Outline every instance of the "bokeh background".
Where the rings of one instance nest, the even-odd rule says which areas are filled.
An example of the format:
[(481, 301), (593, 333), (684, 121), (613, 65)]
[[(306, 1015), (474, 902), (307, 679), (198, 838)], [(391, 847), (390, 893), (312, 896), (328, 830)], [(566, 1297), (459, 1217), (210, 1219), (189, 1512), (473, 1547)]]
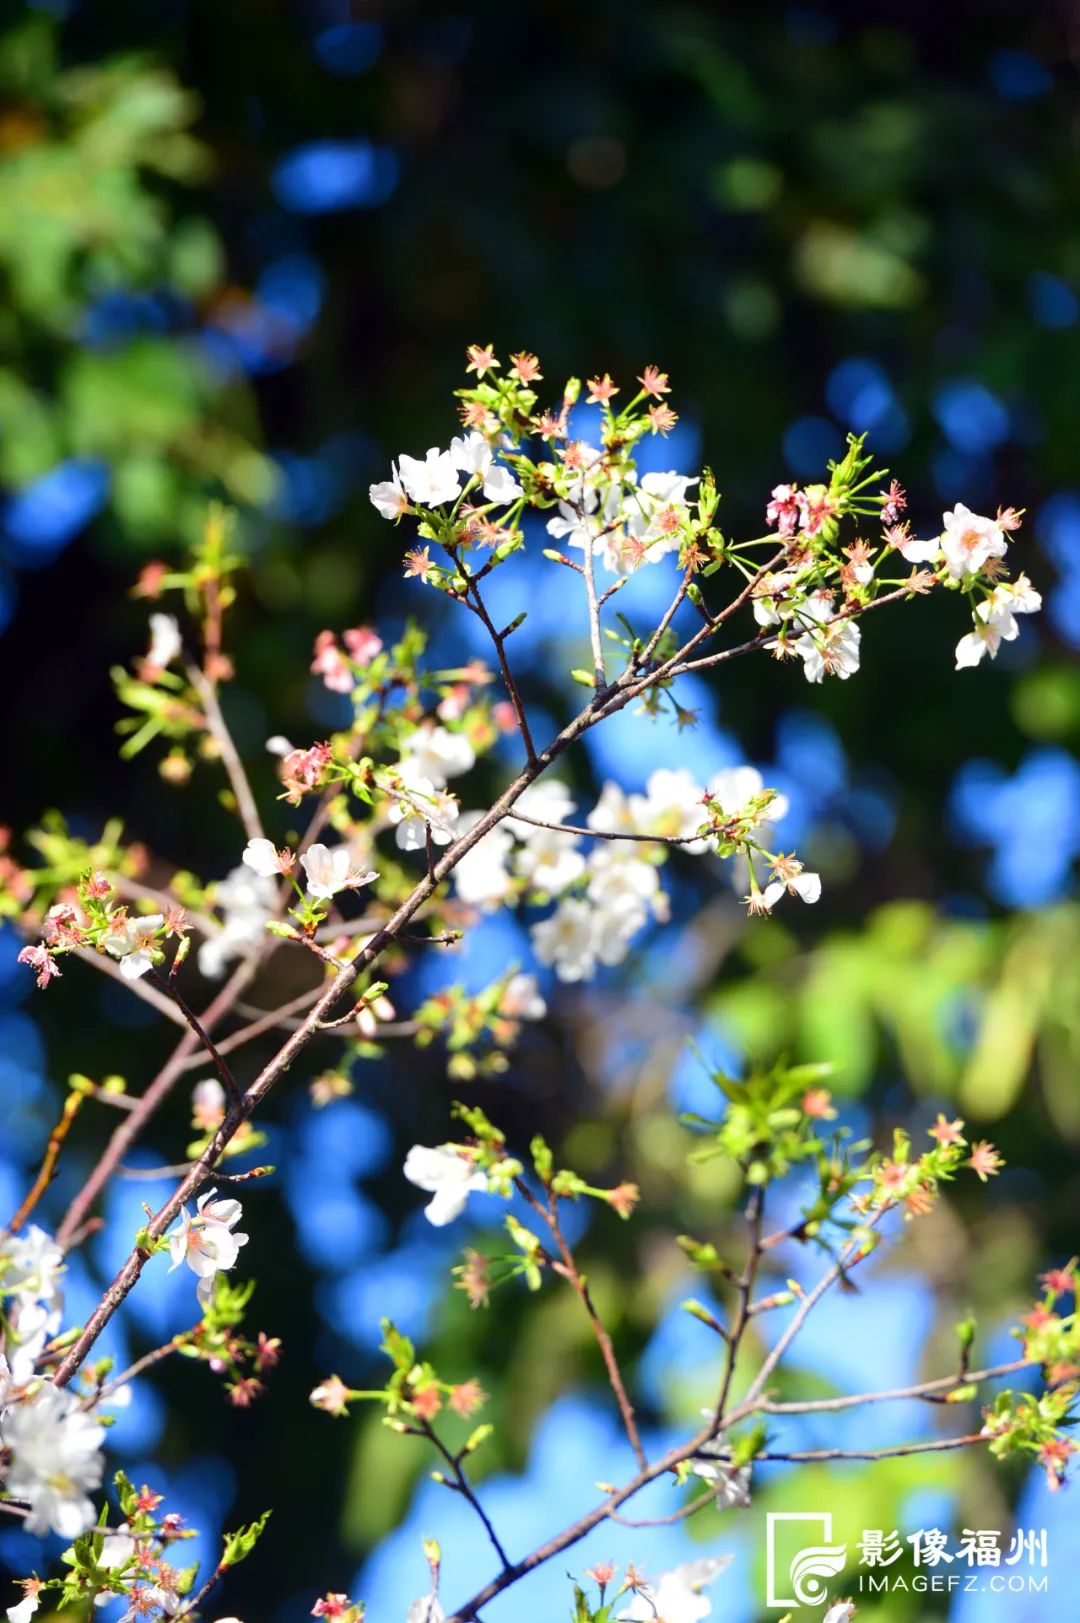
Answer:
[[(502, 1083), (472, 1092), (514, 1135), (542, 1126), (578, 1167), (615, 1180), (634, 1157), (649, 1209), (628, 1227), (581, 1214), (582, 1251), (656, 1445), (693, 1419), (715, 1380), (714, 1346), (677, 1304), (702, 1291), (672, 1241), (681, 1230), (727, 1240), (733, 1189), (713, 1167), (689, 1172), (672, 1108), (711, 1109), (717, 1096), (687, 1042), (732, 1069), (782, 1052), (833, 1060), (847, 1123), (878, 1135), (946, 1108), (1001, 1144), (1010, 1167), (988, 1191), (962, 1189), (863, 1285), (819, 1311), (801, 1345), (791, 1393), (890, 1385), (951, 1367), (953, 1321), (975, 1309), (986, 1359), (1008, 1356), (1037, 1271), (1079, 1250), (1080, 980), (1073, 865), (1080, 848), (1079, 246), (1075, 8), (1066, 4), (717, 5), (623, 0), (413, 3), (11, 0), (0, 36), (0, 677), (7, 700), (3, 821), (21, 830), (54, 806), (91, 836), (112, 813), (164, 860), (218, 878), (235, 865), (239, 840), (206, 772), (184, 793), (117, 757), (109, 667), (145, 646), (145, 607), (124, 595), (143, 562), (176, 556), (214, 496), (234, 504), (253, 570), (232, 622), (238, 673), (227, 706), (267, 808), (275, 803), (266, 735), (320, 736), (340, 718), (307, 669), (316, 632), (432, 608), (400, 579), (401, 538), (366, 503), (392, 455), (448, 441), (467, 342), (537, 350), (554, 391), (565, 372), (669, 370), (681, 421), (655, 465), (717, 469), (727, 527), (757, 534), (769, 486), (813, 477), (856, 428), (909, 487), (916, 528), (931, 534), (944, 504), (1026, 506), (1020, 549), (1048, 612), (990, 667), (951, 677), (956, 602), (933, 602), (868, 624), (859, 679), (815, 689), (767, 661), (685, 689), (696, 730), (615, 722), (568, 769), (585, 805), (609, 772), (636, 787), (653, 766), (754, 761), (793, 801), (786, 832), (827, 878), (821, 906), (750, 931), (720, 881), (677, 870), (675, 926), (588, 990), (557, 988)], [(502, 1211), (479, 1200), (452, 1231), (431, 1231), (398, 1169), (409, 1142), (443, 1138), (453, 1085), (431, 1051), (391, 1053), (357, 1073), (355, 1096), (314, 1113), (298, 1073), (267, 1114), (278, 1179), (247, 1201), (258, 1325), (285, 1338), (287, 1356), (258, 1408), (234, 1412), (202, 1369), (170, 1366), (139, 1388), (113, 1435), (118, 1461), (168, 1494), (206, 1536), (275, 1504), (274, 1532), (220, 1602), (249, 1621), (300, 1619), (326, 1587), (368, 1599), (373, 1623), (399, 1617), (425, 1582), (420, 1533), (443, 1539), (448, 1602), (479, 1586), (490, 1560), (462, 1505), (426, 1479), (431, 1462), (362, 1413), (335, 1423), (306, 1407), (307, 1390), (331, 1369), (361, 1387), (379, 1369), (377, 1318), (389, 1311), (455, 1379), (475, 1373), (492, 1395), (486, 1500), (514, 1554), (532, 1546), (627, 1467), (586, 1325), (559, 1291), (470, 1314), (445, 1269)], [(664, 1567), (698, 1549), (737, 1553), (713, 1595), (719, 1619), (761, 1616), (764, 1509), (832, 1510), (839, 1538), (867, 1528), (1049, 1528), (1049, 1595), (896, 1596), (862, 1603), (868, 1618), (1038, 1619), (1056, 1616), (1079, 1544), (1072, 1495), (1046, 1496), (1038, 1479), (949, 1454), (862, 1468), (760, 1473), (753, 1511), (648, 1533), (610, 1528), (574, 1553)], [(171, 1037), (143, 1006), (74, 964), (45, 1000), (34, 997), (10, 928), (0, 936), (0, 1210), (17, 1205), (70, 1071), (121, 1072), (136, 1089), (155, 1071)], [(557, 581), (527, 557), (498, 577), (508, 605), (532, 610), (515, 641), (533, 708), (554, 719), (572, 698), (559, 672), (579, 660)], [(70, 1265), (70, 1319), (81, 1319), (164, 1183), (123, 1183), (106, 1202), (107, 1226)], [(118, 1357), (144, 1350), (190, 1320), (190, 1288), (158, 1268), (131, 1298), (110, 1335)], [(509, 922), (482, 930), (461, 959), (417, 966), (394, 990), (402, 1008), (443, 979), (483, 985), (528, 939)], [(787, 1432), (789, 1442), (872, 1446), (932, 1431), (937, 1412), (878, 1410)], [(562, 1560), (489, 1610), (494, 1620), (567, 1615)], [(49, 1202), (55, 1217), (109, 1124), (84, 1118)], [(183, 1097), (140, 1151), (144, 1167), (175, 1159), (188, 1134)], [(43, 1562), (39, 1544), (0, 1529), (0, 1561), (19, 1575)], [(458, 650), (472, 627), (438, 620), (436, 647)], [(813, 1278), (813, 1260), (790, 1255), (785, 1270)], [(641, 1513), (672, 1508), (658, 1489)]]

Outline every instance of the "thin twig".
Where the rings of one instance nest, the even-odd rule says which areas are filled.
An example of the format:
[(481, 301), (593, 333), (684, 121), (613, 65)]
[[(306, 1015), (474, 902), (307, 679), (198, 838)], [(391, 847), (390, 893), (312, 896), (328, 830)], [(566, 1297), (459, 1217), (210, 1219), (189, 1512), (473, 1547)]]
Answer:
[(946, 1392), (1038, 1366), (1037, 1361), (1027, 1358), (973, 1372), (942, 1377), (904, 1388), (810, 1400), (775, 1402), (761, 1400), (756, 1405), (757, 1412), (780, 1415), (828, 1413), (871, 1403), (927, 1398), (937, 1393)]
[(839, 1449), (820, 1449), (785, 1453), (761, 1452), (754, 1456), (756, 1462), (780, 1462), (799, 1463), (837, 1460), (872, 1461), (918, 1454), (953, 1450), (988, 1441), (981, 1432), (969, 1435), (890, 1446), (870, 1451), (858, 1451)]
[(701, 842), (706, 837), (698, 834), (686, 836), (668, 836), (627, 832), (598, 830), (582, 825), (546, 821), (515, 810), (512, 821), (523, 822), (542, 829), (605, 841), (627, 841), (652, 845), (683, 846)]
[(81, 1108), (85, 1094), (74, 1089), (68, 1093), (60, 1117), (51, 1131), (42, 1164), (33, 1184), (8, 1225), (8, 1233), (16, 1233), (32, 1212), (54, 1176), (60, 1152), (76, 1116)]
[(236, 802), (237, 810), (248, 838), (266, 838), (247, 775), (218, 702), (216, 687), (196, 664), (190, 662), (185, 668), (188, 678), (198, 695), (203, 708), (208, 729), (219, 746), (222, 761)]
[(190, 1027), (208, 1054), (234, 1103), (240, 1099), (241, 1091), (228, 1065), (211, 1037), (184, 998), (174, 980), (166, 980), (155, 968), (149, 972), (157, 986), (163, 989), (175, 1002)]
[(478, 1516), (493, 1547), (504, 1569), (510, 1567), (510, 1561), (494, 1527), (464, 1471), (459, 1456), (452, 1453), (436, 1432), (430, 1421), (425, 1419), (421, 1422), (424, 1435), (432, 1442), (453, 1473), (454, 1481), (448, 1485), (461, 1494)]
[(606, 1368), (610, 1384), (615, 1396), (626, 1433), (639, 1466), (645, 1468), (647, 1459), (637, 1426), (633, 1407), (629, 1398), (611, 1339), (596, 1309), (585, 1277), (578, 1267), (571, 1248), (565, 1239), (558, 1216), (558, 1200), (553, 1192), (549, 1190), (547, 1207), (537, 1199), (523, 1179), (516, 1179), (515, 1184), (529, 1204), (545, 1222), (555, 1240), (562, 1266), (561, 1270), (573, 1287), (586, 1311)]

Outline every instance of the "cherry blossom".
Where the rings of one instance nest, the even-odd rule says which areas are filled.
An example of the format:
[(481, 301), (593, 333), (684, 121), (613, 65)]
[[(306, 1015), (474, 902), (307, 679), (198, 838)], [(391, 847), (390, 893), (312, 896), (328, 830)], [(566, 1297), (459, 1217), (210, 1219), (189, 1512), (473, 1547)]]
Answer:
[(419, 778), (412, 781), (392, 802), (387, 813), (390, 823), (396, 826), (395, 841), (399, 848), (408, 851), (425, 849), (429, 838), (433, 844), (441, 846), (449, 844), (456, 834), (460, 805), (456, 797), (426, 778)]
[(433, 1147), (414, 1145), (409, 1151), (404, 1164), (404, 1176), (413, 1184), (434, 1197), (425, 1208), (425, 1215), (434, 1226), (441, 1227), (453, 1221), (463, 1211), (470, 1192), (487, 1190), (487, 1178), (471, 1161), (452, 1145)]
[(819, 605), (812, 617), (820, 621), (813, 630), (806, 630), (794, 644), (795, 652), (803, 659), (805, 679), (812, 683), (821, 683), (827, 673), (845, 680), (859, 670), (861, 635), (860, 626), (850, 616), (833, 620), (831, 606), (826, 604), (822, 610), (819, 594)]
[(331, 692), (350, 693), (356, 684), (347, 658), (337, 642), (334, 632), (325, 629), (315, 638), (314, 655), (310, 668), (313, 674), (321, 675), (325, 685)]
[(163, 670), (179, 656), (182, 650), (182, 641), (178, 622), (174, 616), (162, 613), (153, 613), (149, 618), (151, 637), (150, 645), (146, 657), (147, 664), (158, 670)]
[(493, 450), (483, 435), (474, 431), (466, 436), (456, 438), (451, 442), (449, 454), (455, 468), (481, 481), (485, 498), (492, 503), (503, 505), (524, 495), (521, 486), (506, 467), (495, 463)]
[[(511, 831), (499, 823), (462, 856), (454, 871), (454, 886), (459, 898), (468, 905), (491, 910), (507, 899), (513, 890), (513, 880), (507, 863), (514, 846), (514, 840)], [(458, 823), (458, 831), (463, 834), (479, 820), (481, 813), (471, 812), (462, 815)]]
[(788, 484), (779, 484), (772, 489), (771, 497), (766, 509), (766, 521), (771, 526), (776, 526), (781, 537), (788, 538), (794, 535), (799, 527), (801, 516), (800, 494), (795, 486)]
[(558, 979), (572, 983), (589, 978), (594, 972), (598, 954), (594, 912), (587, 902), (566, 897), (549, 917), (533, 925), (531, 935), (534, 952), (541, 963), (554, 966)]
[(400, 481), (397, 466), (392, 464), (391, 480), (373, 483), (369, 487), (369, 499), (383, 518), (392, 521), (398, 521), (409, 509), (409, 499)]
[(422, 461), (402, 454), (398, 462), (398, 478), (412, 501), (431, 507), (455, 501), (461, 490), (460, 478), (451, 454), (432, 446)]
[(264, 940), (266, 925), (271, 916), (276, 893), (272, 877), (254, 873), (250, 866), (242, 863), (231, 871), (216, 887), (216, 903), (224, 912), (222, 927), (203, 941), (198, 951), (198, 965), (201, 973), (211, 979), (219, 978), (232, 958), (250, 958)]
[(28, 1501), (31, 1509), (23, 1524), (26, 1531), (43, 1537), (50, 1529), (69, 1541), (76, 1538), (95, 1522), (95, 1509), (89, 1494), (101, 1485), (104, 1463), (101, 1451), (106, 1429), (82, 1409), (76, 1395), (44, 1381), (33, 1399), (8, 1408), (0, 1421), (0, 1440), (13, 1454), (4, 1485), (12, 1497)]
[(242, 855), (242, 861), (261, 877), (268, 878), (289, 872), (292, 866), (292, 854), (287, 851), (279, 851), (268, 838), (261, 837), (253, 837), (248, 842)]
[(242, 1217), (241, 1203), (234, 1199), (216, 1199), (216, 1191), (211, 1190), (198, 1199), (194, 1219), (184, 1207), (181, 1213), (180, 1227), (169, 1235), (170, 1273), (185, 1262), (198, 1279), (197, 1298), (205, 1308), (212, 1296), (214, 1277), (218, 1271), (229, 1271), (236, 1262), (240, 1248), (248, 1242), (248, 1234), (234, 1232), (235, 1225)]
[(535, 975), (519, 973), (512, 976), (504, 988), (500, 1001), (500, 1012), (509, 1018), (535, 1021), (543, 1019), (547, 1012), (547, 1005), (539, 991)]
[(939, 541), (950, 574), (955, 580), (982, 570), (988, 559), (1005, 557), (1007, 550), (1006, 536), (997, 521), (974, 514), (963, 503), (958, 503), (951, 512), (943, 513), (944, 531)]
[[(725, 818), (749, 818), (751, 804), (767, 792), (761, 773), (752, 766), (744, 765), (722, 769), (709, 780), (707, 791), (709, 799)], [(785, 818), (789, 809), (788, 797), (770, 790), (771, 797), (756, 815), (755, 821), (773, 823)]]
[(226, 1106), (226, 1095), (222, 1083), (216, 1078), (207, 1078), (196, 1084), (192, 1093), (193, 1125), (202, 1132), (213, 1132), (224, 1118)]
[(406, 1618), (406, 1623), (445, 1623), (446, 1615), (445, 1610), (435, 1594), (431, 1593), (414, 1601), (409, 1608)]
[(36, 983), (39, 989), (45, 990), (52, 979), (60, 977), (62, 973), (53, 957), (43, 944), (23, 946), (18, 955), (17, 961), (32, 968), (36, 974)]
[(449, 779), (465, 774), (474, 766), (476, 758), (474, 749), (465, 735), (434, 724), (429, 724), (418, 728), (408, 737), (403, 746), (398, 769), (401, 776), (413, 784), (423, 779), (437, 787), (445, 787)]
[(120, 973), (126, 980), (138, 979), (153, 968), (155, 959), (151, 943), (164, 924), (164, 915), (157, 913), (132, 918), (124, 914), (116, 914), (104, 943), (106, 951), (120, 962)]
[(660, 1623), (697, 1623), (712, 1613), (711, 1601), (700, 1593), (731, 1563), (730, 1555), (688, 1562), (662, 1575), (655, 1585), (645, 1584), (638, 1587), (630, 1609), (619, 1614), (619, 1618), (627, 1623)]
[(308, 894), (313, 898), (328, 900), (344, 889), (359, 887), (373, 881), (378, 876), (372, 871), (360, 871), (353, 866), (351, 854), (347, 847), (341, 846), (331, 849), (321, 843), (314, 843), (300, 856), (300, 864), (306, 873)]
[(802, 863), (792, 857), (777, 857), (773, 863), (774, 878), (766, 887), (763, 894), (764, 907), (769, 912), (786, 892), (797, 897), (805, 903), (812, 904), (819, 900), (822, 890), (820, 874), (804, 871)]
[(23, 1600), (7, 1609), (6, 1614), (9, 1623), (28, 1623), (40, 1607), (39, 1581), (32, 1579), (23, 1581), (25, 1591)]
[(1019, 627), (1015, 617), (1020, 614), (1036, 613), (1041, 607), (1041, 595), (1033, 589), (1026, 575), (1021, 575), (1015, 583), (1003, 582), (995, 586), (991, 594), (976, 606), (974, 630), (960, 639), (956, 649), (956, 669), (975, 667), (987, 653), (994, 659), (1002, 642), (1014, 641), (1019, 635)]

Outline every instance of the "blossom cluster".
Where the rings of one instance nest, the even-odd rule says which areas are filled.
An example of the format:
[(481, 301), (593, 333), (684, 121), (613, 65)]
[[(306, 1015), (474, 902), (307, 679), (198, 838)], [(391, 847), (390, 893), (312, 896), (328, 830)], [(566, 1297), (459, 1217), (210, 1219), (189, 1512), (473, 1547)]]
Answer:
[[(419, 456), (400, 454), (369, 495), (381, 517), (416, 528), (405, 575), (481, 622), (494, 660), (434, 666), (423, 628), (409, 621), (397, 637), (363, 624), (318, 633), (310, 665), (346, 720), (330, 735), (297, 745), (276, 733), (266, 741), (280, 784), (274, 824), (258, 803), (216, 697), (233, 672), (221, 636), (239, 562), (215, 513), (187, 569), (147, 566), (139, 595), (182, 594), (190, 624), (155, 609), (146, 653), (116, 675), (126, 759), (164, 739), (163, 777), (180, 788), (203, 766), (222, 767), (239, 824), (232, 867), (216, 881), (153, 861), (111, 824), (92, 848), (55, 819), (34, 833), (39, 865), (0, 864), (0, 904), (28, 939), (20, 955), (44, 989), (76, 955), (176, 1021), (184, 1033), (177, 1063), (214, 1069), (195, 1086), (183, 1182), (137, 1234), (122, 1280), (82, 1331), (62, 1336), (62, 1247), (36, 1226), (0, 1234), (0, 1426), (4, 1494), (21, 1502), (26, 1530), (75, 1540), (68, 1579), (28, 1580), (14, 1623), (27, 1623), (48, 1584), (70, 1605), (121, 1594), (131, 1618), (186, 1613), (193, 1579), (168, 1557), (179, 1524), (156, 1516), (159, 1497), (117, 1481), (123, 1528), (94, 1527), (108, 1414), (126, 1385), (89, 1348), (157, 1253), (195, 1274), (199, 1324), (150, 1356), (182, 1352), (225, 1378), (228, 1402), (246, 1408), (281, 1352), (277, 1337), (246, 1341), (239, 1327), (253, 1284), (230, 1280), (247, 1238), (240, 1200), (209, 1187), (272, 1173), (265, 1167), (227, 1176), (220, 1163), (265, 1141), (248, 1118), (317, 1033), (344, 1042), (344, 1056), (308, 1084), (316, 1107), (352, 1090), (352, 1072), (394, 1038), (445, 1043), (450, 1076), (498, 1078), (523, 1022), (544, 1018), (552, 980), (575, 985), (624, 962), (645, 930), (670, 916), (664, 865), (721, 864), (752, 916), (821, 897), (822, 877), (776, 843), (788, 802), (751, 766), (653, 771), (639, 790), (608, 780), (591, 804), (548, 768), (617, 711), (693, 722), (676, 697), (681, 677), (764, 649), (817, 683), (858, 673), (865, 614), (933, 592), (965, 596), (973, 623), (955, 651), (958, 669), (992, 658), (1041, 601), (1025, 575), (1010, 572), (1014, 510), (986, 519), (956, 504), (930, 540), (912, 533), (904, 490), (876, 469), (857, 438), (818, 484), (774, 486), (761, 535), (741, 542), (722, 531), (711, 472), (640, 471), (636, 447), (675, 426), (667, 374), (646, 366), (628, 403), (609, 374), (569, 382), (545, 407), (540, 361), (524, 351), (502, 365), (490, 346), (471, 345), (459, 435)], [(772, 1242), (817, 1244), (843, 1278), (879, 1243), (885, 1214), (924, 1217), (962, 1166), (986, 1182), (1003, 1164), (996, 1150), (941, 1114), (921, 1155), (900, 1130), (883, 1158), (837, 1125), (822, 1066), (781, 1063), (738, 1078), (717, 1074), (719, 1119), (694, 1116), (692, 1162), (723, 1155), (748, 1193), (754, 1252), (738, 1271), (706, 1240), (678, 1237), (688, 1263), (734, 1292), (727, 1324), (702, 1303), (685, 1303), (729, 1358), (719, 1404), (676, 1461), (675, 1486), (697, 1475), (721, 1511), (746, 1506), (765, 1430), (724, 1410), (743, 1332), (754, 1315), (791, 1306), (801, 1288), (778, 1277), (752, 1300)], [(402, 1169), (436, 1228), (455, 1222), (475, 1194), (505, 1200), (500, 1247), (469, 1248), (451, 1272), (473, 1308), (486, 1305), (496, 1284), (571, 1290), (584, 1308), (639, 1464), (646, 1458), (613, 1348), (563, 1225), (563, 1202), (594, 1201), (629, 1220), (641, 1194), (627, 1176), (606, 1188), (562, 1164), (539, 1134), (519, 1162), (480, 1108), (457, 1103), (461, 1138), (409, 1148)], [(432, 1443), (451, 1475), (439, 1478), (477, 1507), (465, 1470), (493, 1431), (485, 1422), (452, 1450), (434, 1428), (450, 1415), (470, 1421), (487, 1400), (477, 1378), (447, 1379), (385, 1320), (386, 1383), (361, 1392), (332, 1375), (310, 1394), (315, 1407), (342, 1416), (356, 1400), (379, 1404), (389, 1430)], [(515, 675), (513, 637), (529, 606), (503, 625), (488, 612), (487, 579), (527, 547), (538, 551), (587, 660), (564, 673), (583, 705), (546, 743), (532, 733), (543, 712)], [(1073, 1450), (1063, 1432), (1080, 1355), (1074, 1315), (1058, 1311), (1075, 1278), (1069, 1264), (1023, 1321), (1024, 1356), (1047, 1371), (1047, 1394), (1003, 1394), (983, 1418), (988, 1448), (1037, 1458), (1057, 1484)], [(481, 991), (445, 986), (399, 1017), (391, 983), (416, 950), (452, 947), (487, 914), (521, 909), (536, 965), (510, 964)], [(597, 1608), (577, 1589), (579, 1623), (699, 1623), (727, 1557), (709, 1557), (655, 1577), (601, 1563), (585, 1576), (601, 1590)], [(250, 1008), (238, 998), (279, 948), (308, 970), (308, 989), (281, 1009)], [(607, 606), (643, 567), (670, 572), (669, 607), (645, 627)], [(796, 1227), (763, 1239), (753, 1200), (797, 1170), (807, 1189)], [(409, 1623), (443, 1623), (438, 1545), (426, 1542), (430, 1589), (409, 1608)], [(212, 1037), (188, 1003), (190, 972), (215, 981), (244, 966), (214, 997)], [(332, 1590), (315, 1601), (312, 1616), (361, 1623), (363, 1604)], [(270, 1061), (244, 1073), (244, 1044), (277, 1028), (287, 1032)], [(251, 1549), (266, 1519), (228, 1537), (214, 1579)], [(72, 1118), (65, 1114), (25, 1208), (46, 1188)], [(126, 1104), (139, 1130), (157, 1099), (153, 1088)], [(115, 1091), (82, 1078), (77, 1103)], [(825, 1623), (849, 1623), (851, 1602), (831, 1605)], [(951, 1400), (962, 1401), (972, 1329)], [(597, 408), (582, 438), (580, 399)]]

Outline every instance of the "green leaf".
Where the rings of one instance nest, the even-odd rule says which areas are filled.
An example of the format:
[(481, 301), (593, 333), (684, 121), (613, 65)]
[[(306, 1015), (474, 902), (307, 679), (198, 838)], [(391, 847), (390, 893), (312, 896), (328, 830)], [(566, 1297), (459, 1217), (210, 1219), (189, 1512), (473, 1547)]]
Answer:
[(272, 1510), (268, 1509), (254, 1522), (238, 1529), (235, 1533), (225, 1535), (224, 1548), (220, 1563), (222, 1568), (235, 1566), (250, 1554), (264, 1531)]

